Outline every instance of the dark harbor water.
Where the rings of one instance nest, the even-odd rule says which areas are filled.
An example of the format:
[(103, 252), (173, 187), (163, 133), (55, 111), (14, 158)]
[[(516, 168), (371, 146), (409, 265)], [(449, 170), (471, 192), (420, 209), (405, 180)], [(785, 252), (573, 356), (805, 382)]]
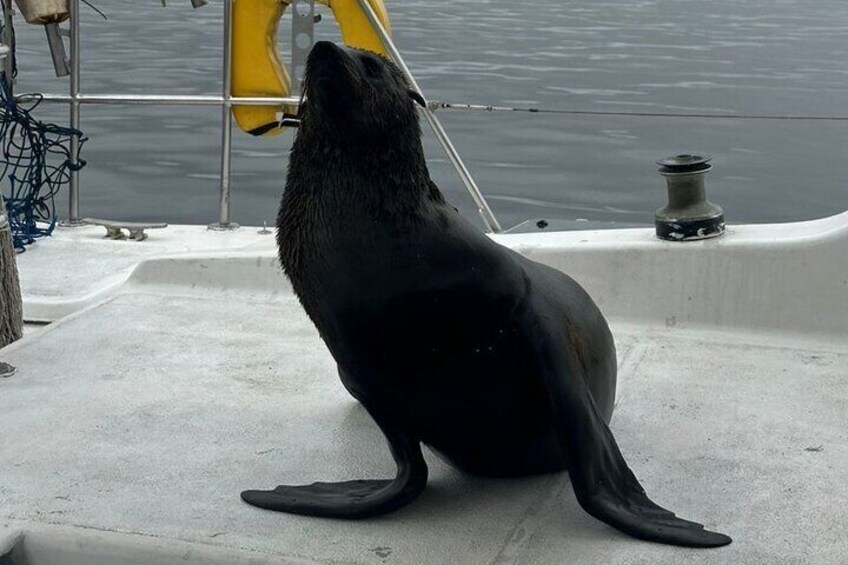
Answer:
[[(428, 97), (439, 101), (528, 106), (573, 110), (848, 116), (848, 3), (843, 0), (798, 0), (634, 1), (470, 0), (434, 3), (420, 0), (388, 1), (396, 41)], [(648, 224), (665, 197), (663, 180), (656, 174), (655, 160), (684, 150), (712, 154), (715, 168), (707, 179), (710, 198), (724, 207), (729, 222), (773, 222), (821, 217), (848, 210), (848, 121), (781, 121), (467, 112), (443, 110), (440, 117), (504, 227), (529, 218)], [(90, 139), (84, 149), (81, 210), (84, 216), (206, 224), (217, 220), (220, 112), (217, 108), (88, 106), (83, 108), (83, 129)], [(158, 1), (98, 3), (110, 21), (83, 7), (83, 93), (220, 93), (222, 4), (218, 1), (194, 11), (187, 0), (171, 0), (164, 9)], [(273, 223), (284, 180), (291, 134), (259, 140), (234, 130), (232, 220), (245, 224)], [(67, 79), (55, 79), (43, 31), (18, 20), (19, 91), (67, 92)], [(426, 136), (431, 175), (457, 206), (476, 220), (473, 204), (430, 134)], [(45, 104), (38, 110), (41, 118), (67, 123), (66, 106)], [(316, 28), (319, 39), (339, 38), (328, 10), (320, 9), (328, 17)], [(66, 216), (67, 198), (62, 194), (58, 210)], [(280, 38), (287, 40), (290, 32), (284, 22)]]

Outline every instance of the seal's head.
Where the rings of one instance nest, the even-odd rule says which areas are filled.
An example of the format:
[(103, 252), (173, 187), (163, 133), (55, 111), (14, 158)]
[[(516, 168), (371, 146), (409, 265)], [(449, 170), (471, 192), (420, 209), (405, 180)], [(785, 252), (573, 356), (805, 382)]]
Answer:
[(306, 97), (299, 109), (300, 122), (290, 155), (286, 185), (277, 220), (277, 237), (282, 265), (304, 304), (312, 304), (316, 288), (336, 279), (331, 273), (338, 268), (338, 261), (358, 261), (356, 253), (345, 253), (339, 249), (368, 250), (378, 232), (399, 234), (420, 223), (432, 205), (445, 202), (430, 178), (422, 146), (417, 107), (424, 100), (411, 89), (402, 72), (389, 60), (372, 52), (341, 47), (329, 42), (317, 42), (309, 56), (303, 88)]
[(373, 52), (337, 46), (330, 42), (322, 41), (315, 44), (308, 58), (304, 86), (307, 99), (301, 109), (301, 134), (313, 132), (323, 139), (332, 139), (339, 143), (366, 143), (370, 145), (388, 143), (400, 131), (406, 136), (420, 134), (415, 104), (423, 104), (423, 99), (412, 89), (399, 69), (387, 59)]

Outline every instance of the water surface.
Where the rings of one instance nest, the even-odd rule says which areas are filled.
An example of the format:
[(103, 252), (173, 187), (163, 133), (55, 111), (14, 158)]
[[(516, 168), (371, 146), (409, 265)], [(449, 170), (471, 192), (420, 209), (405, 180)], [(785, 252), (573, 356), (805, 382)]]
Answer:
[[(758, 114), (848, 115), (848, 4), (842, 0), (819, 0), (814, 3), (790, 0), (636, 1), (469, 0), (433, 3), (421, 0), (387, 1), (396, 41), (428, 97), (436, 100), (576, 110)], [(647, 224), (664, 200), (664, 182), (655, 172), (654, 160), (685, 150), (713, 154), (715, 168), (708, 178), (710, 198), (724, 207), (731, 222), (773, 222), (821, 217), (848, 210), (848, 121), (815, 122), (460, 112), (445, 110), (439, 115), (503, 225), (510, 226), (529, 218)], [(217, 219), (221, 111), (216, 108), (86, 107), (82, 126), (90, 138), (83, 155), (89, 164), (82, 173), (82, 213), (87, 216), (205, 224)], [(83, 92), (213, 94), (220, 91), (222, 3), (216, 2), (194, 11), (188, 1), (171, 0), (167, 8), (151, 0), (143, 2), (98, 3), (110, 21), (83, 7)], [(259, 140), (237, 131), (234, 136), (232, 218), (244, 224), (272, 223), (284, 181), (291, 135)], [(68, 80), (54, 78), (43, 31), (18, 20), (19, 91), (66, 92)], [(469, 217), (476, 217), (475, 207), (430, 134), (426, 142), (432, 178)], [(319, 8), (327, 17), (317, 28), (318, 39), (339, 38), (328, 10)], [(65, 107), (41, 107), (43, 118), (67, 122)], [(285, 24), (280, 38), (289, 38)]]

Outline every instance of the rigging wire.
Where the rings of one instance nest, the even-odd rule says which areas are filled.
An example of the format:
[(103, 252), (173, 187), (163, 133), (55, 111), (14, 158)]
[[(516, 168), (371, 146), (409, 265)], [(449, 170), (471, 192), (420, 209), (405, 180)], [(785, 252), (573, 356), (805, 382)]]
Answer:
[(517, 112), (570, 115), (605, 116), (656, 117), (665, 118), (699, 118), (722, 119), (773, 120), (819, 121), (848, 121), (848, 116), (806, 115), (737, 114), (725, 113), (669, 112), (608, 111), (600, 110), (584, 110), (550, 109), (531, 107), (518, 107), (460, 103), (451, 103), (439, 101), (428, 101), (428, 107), (432, 110), (446, 109), (457, 110), (472, 110), (490, 112)]
[(108, 21), (108, 18), (106, 14), (93, 4), (87, 0), (81, 0), (84, 4), (90, 8), (102, 17), (103, 19)]

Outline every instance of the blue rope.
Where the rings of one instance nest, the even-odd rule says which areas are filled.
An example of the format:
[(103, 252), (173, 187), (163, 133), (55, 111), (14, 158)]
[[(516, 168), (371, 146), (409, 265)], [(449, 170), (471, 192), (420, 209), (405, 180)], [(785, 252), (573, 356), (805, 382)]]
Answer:
[(86, 139), (80, 130), (40, 121), (33, 117), (32, 113), (43, 99), (38, 95), (26, 95), (25, 103), (13, 97), (4, 73), (0, 78), (0, 170), (0, 182), (8, 179), (8, 191), (3, 194), (8, 214), (14, 246), (19, 253), (39, 238), (51, 235), (55, 227), (57, 218), (54, 199), (59, 190), (70, 182), (70, 172), (82, 168), (86, 161), (72, 163), (70, 148), (72, 137), (77, 136), (81, 148)]

